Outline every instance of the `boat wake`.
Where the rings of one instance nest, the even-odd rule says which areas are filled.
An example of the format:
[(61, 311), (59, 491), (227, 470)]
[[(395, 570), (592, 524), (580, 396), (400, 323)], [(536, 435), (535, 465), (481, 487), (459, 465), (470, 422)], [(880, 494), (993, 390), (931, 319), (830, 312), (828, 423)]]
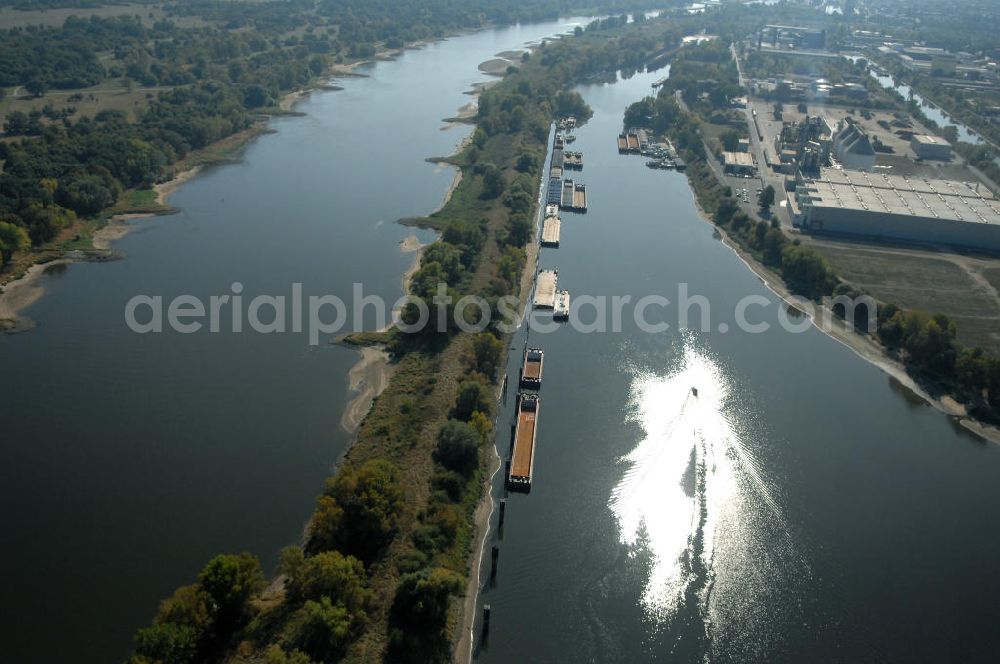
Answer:
[(633, 379), (629, 417), (645, 434), (633, 451), (620, 460), (626, 472), (613, 490), (608, 504), (618, 523), (620, 541), (638, 555), (640, 550), (650, 559), (649, 572), (640, 601), (645, 615), (662, 630), (674, 633), (674, 641), (695, 639), (699, 644), (688, 643), (701, 652), (710, 652), (714, 629), (713, 593), (721, 566), (724, 574), (732, 564), (716, 560), (720, 553), (735, 552), (726, 559), (741, 559), (742, 541), (752, 537), (762, 519), (775, 529), (787, 532), (775, 487), (769, 484), (754, 454), (744, 443), (728, 416), (729, 381), (716, 362), (691, 343), (685, 343), (684, 358), (678, 369), (666, 375), (638, 371)]

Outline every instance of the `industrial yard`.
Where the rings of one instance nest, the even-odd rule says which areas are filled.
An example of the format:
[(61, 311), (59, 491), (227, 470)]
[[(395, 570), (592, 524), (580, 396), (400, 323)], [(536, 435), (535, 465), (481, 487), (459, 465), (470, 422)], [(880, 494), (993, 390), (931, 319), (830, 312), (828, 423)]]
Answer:
[[(775, 219), (787, 234), (818, 250), (842, 281), (885, 302), (948, 315), (956, 324), (961, 343), (1000, 351), (1000, 206), (995, 183), (967, 164), (952, 145), (887, 95), (882, 100), (876, 90), (850, 99), (847, 87), (832, 95), (823, 75), (778, 77), (764, 82), (746, 75), (739, 66), (740, 80), (752, 94), (742, 101), (734, 100), (732, 114), (742, 108), (747, 125), (735, 129), (750, 140), (741, 140), (735, 150), (723, 148), (723, 137), (734, 126), (705, 123), (707, 145), (718, 157), (711, 165), (718, 179), (732, 191), (736, 201), (749, 215)], [(768, 184), (777, 191), (772, 211), (759, 210), (756, 197)], [(777, 103), (773, 91), (781, 83), (793, 90), (791, 98)], [(733, 49), (737, 63), (753, 54), (754, 45), (747, 43), (742, 57)], [(765, 37), (761, 41), (769, 59), (777, 56)], [(784, 34), (786, 39), (814, 38), (791, 31)], [(787, 56), (801, 63), (802, 52), (787, 52)], [(844, 81), (862, 80), (853, 73), (842, 76)]]

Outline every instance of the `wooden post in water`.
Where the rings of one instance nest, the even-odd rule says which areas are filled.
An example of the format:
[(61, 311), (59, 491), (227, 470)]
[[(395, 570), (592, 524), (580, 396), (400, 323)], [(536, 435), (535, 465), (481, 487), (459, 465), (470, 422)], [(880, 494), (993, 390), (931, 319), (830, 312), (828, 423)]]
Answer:
[(491, 611), (491, 607), (489, 604), (484, 604), (483, 610), (482, 635), (484, 639), (488, 637), (490, 626)]
[(499, 527), (502, 527), (504, 523), (506, 506), (506, 498), (501, 498), (499, 505)]
[(499, 550), (498, 546), (493, 545), (491, 551), (491, 572), (490, 577), (491, 583), (495, 583), (495, 580), (497, 573)]

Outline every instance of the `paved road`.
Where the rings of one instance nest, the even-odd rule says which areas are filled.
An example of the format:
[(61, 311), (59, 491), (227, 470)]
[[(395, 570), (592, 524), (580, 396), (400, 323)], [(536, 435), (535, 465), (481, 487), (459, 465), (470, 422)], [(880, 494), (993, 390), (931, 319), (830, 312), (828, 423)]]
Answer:
[[(754, 190), (758, 187), (763, 188), (770, 184), (774, 188), (776, 193), (773, 214), (779, 221), (782, 227), (788, 230), (792, 228), (791, 219), (787, 209), (779, 203), (785, 199), (784, 182), (784, 175), (773, 172), (767, 165), (764, 155), (764, 149), (759, 136), (753, 114), (753, 110), (749, 102), (744, 110), (750, 137), (750, 150), (757, 164), (759, 179), (744, 180), (755, 184), (752, 188), (743, 184), (750, 190), (752, 201), (755, 201), (755, 194)], [(743, 72), (735, 43), (731, 47), (732, 56), (738, 72), (738, 80), (741, 87), (747, 88), (747, 80)]]

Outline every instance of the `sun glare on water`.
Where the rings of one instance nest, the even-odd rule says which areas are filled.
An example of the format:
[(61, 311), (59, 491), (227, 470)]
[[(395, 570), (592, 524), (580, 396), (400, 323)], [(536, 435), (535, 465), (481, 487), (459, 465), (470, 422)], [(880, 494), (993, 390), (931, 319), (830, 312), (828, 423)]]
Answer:
[(776, 512), (766, 485), (760, 480), (755, 463), (727, 417), (728, 382), (720, 367), (703, 353), (688, 346), (682, 367), (669, 374), (639, 373), (633, 378), (629, 417), (642, 427), (644, 436), (632, 452), (619, 461), (627, 469), (610, 496), (609, 505), (618, 522), (621, 542), (632, 547), (644, 545), (651, 555), (651, 569), (641, 600), (646, 614), (659, 622), (669, 621), (683, 605), (696, 609), (707, 622), (715, 574), (714, 564), (720, 536), (738, 537), (744, 520), (739, 516), (745, 501), (741, 491), (748, 483), (756, 489), (753, 493)]

